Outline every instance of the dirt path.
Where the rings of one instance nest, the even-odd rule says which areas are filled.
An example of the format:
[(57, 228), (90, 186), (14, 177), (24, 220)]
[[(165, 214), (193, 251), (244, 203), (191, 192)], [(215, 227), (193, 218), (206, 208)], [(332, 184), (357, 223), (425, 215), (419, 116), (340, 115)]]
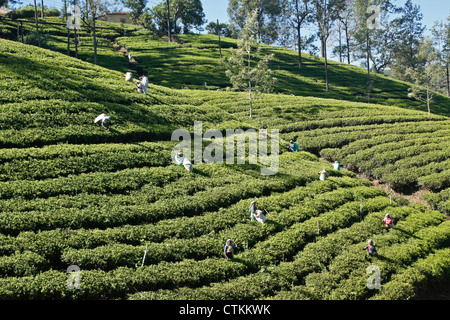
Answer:
[[(371, 181), (374, 185), (374, 186), (384, 190), (387, 194), (391, 193), (393, 199), (395, 197), (400, 197), (406, 199), (411, 202), (425, 205), (427, 208), (431, 209), (430, 205), (425, 201), (421, 198), (425, 194), (430, 193), (430, 190), (422, 189), (417, 191), (411, 194), (406, 194), (398, 192), (394, 190), (388, 185), (383, 183), (378, 180), (369, 177), (364, 174), (365, 173), (361, 173), (353, 172), (356, 173), (358, 178), (365, 179)], [(320, 161), (328, 162), (328, 163), (332, 164), (331, 162), (323, 158), (319, 158)]]
[[(115, 43), (114, 45), (119, 46), (119, 47), (118, 51), (123, 53), (125, 58), (128, 60), (128, 55), (129, 53), (125, 47), (119, 43)], [(130, 69), (131, 68), (135, 69), (134, 68), (137, 63), (137, 62), (133, 56), (130, 62), (129, 60)]]

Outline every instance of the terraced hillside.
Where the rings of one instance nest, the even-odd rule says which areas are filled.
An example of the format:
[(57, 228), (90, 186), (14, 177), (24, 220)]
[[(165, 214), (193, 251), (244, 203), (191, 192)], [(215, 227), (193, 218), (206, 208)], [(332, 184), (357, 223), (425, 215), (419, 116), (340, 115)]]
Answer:
[[(428, 187), (438, 197), (445, 196), (447, 165), (449, 117), (394, 107), (337, 100), (276, 94), (264, 95), (255, 102), (254, 119), (248, 119), (248, 101), (245, 93), (201, 90), (178, 90), (151, 84), (148, 95), (137, 94), (133, 84), (124, 81), (120, 72), (93, 65), (55, 52), (0, 39), (0, 196), (0, 299), (343, 299), (414, 298), (422, 289), (449, 276), (450, 266), (447, 247), (450, 243), (450, 224), (443, 213), (416, 203), (391, 201), (386, 193), (349, 170), (336, 171), (318, 155), (340, 160), (351, 169), (356, 167), (370, 175), (372, 166), (365, 163), (380, 155), (376, 168), (386, 170), (382, 177), (412, 156), (407, 147), (416, 146), (424, 156), (420, 163), (429, 170), (417, 175), (413, 188)], [(280, 129), (281, 136), (278, 174), (270, 176), (260, 175), (261, 164), (195, 164), (193, 174), (172, 163), (171, 150), (177, 143), (170, 141), (173, 130), (183, 127), (193, 133), (193, 121), (202, 121), (204, 129)], [(268, 222), (263, 225), (249, 220), (248, 208), (253, 199), (266, 210)], [(381, 273), (381, 290), (367, 288), (366, 268), (371, 265), (379, 266)], [(234, 261), (225, 261), (222, 247), (229, 238), (236, 240), (238, 247)], [(362, 247), (370, 237), (378, 244), (379, 258), (368, 259)], [(92, 120), (103, 111), (112, 117), (112, 126), (108, 131), (95, 125)], [(68, 287), (68, 266), (79, 267), (79, 290)], [(396, 229), (386, 232), (381, 221), (387, 211), (396, 219)], [(303, 152), (287, 152), (287, 140), (296, 137)], [(324, 166), (329, 170), (329, 179), (320, 182), (318, 173)], [(357, 158), (358, 152), (371, 152), (373, 157)], [(381, 149), (395, 153), (385, 159)], [(415, 277), (402, 280), (412, 270)], [(435, 179), (425, 180), (431, 174), (438, 174)], [(406, 289), (396, 290), (399, 281)], [(422, 181), (434, 181), (426, 186)]]
[[(135, 75), (148, 74), (151, 83), (177, 89), (224, 90), (231, 86), (220, 60), (220, 56), (229, 57), (229, 48), (236, 47), (237, 39), (221, 37), (220, 44), (216, 35), (181, 34), (174, 36), (174, 41), (169, 43), (166, 38), (157, 37), (147, 30), (138, 26), (98, 21), (97, 37), (98, 41), (98, 65), (122, 72), (133, 71)], [(410, 84), (371, 72), (372, 90), (368, 91), (366, 70), (350, 65), (329, 61), (329, 70), (330, 92), (325, 92), (324, 59), (304, 53), (302, 55), (304, 67), (300, 70), (298, 66), (298, 53), (288, 49), (264, 45), (262, 50), (263, 54), (274, 53), (274, 60), (269, 64), (277, 79), (274, 90), (277, 93), (361, 102), (368, 102), (422, 111), (427, 111), (426, 104), (408, 97)], [(66, 54), (67, 50), (67, 30), (62, 17), (49, 17), (40, 22), (59, 23), (63, 25), (39, 25), (44, 35), (43, 47)], [(84, 25), (79, 33), (78, 58), (93, 63), (92, 31)], [(448, 116), (450, 112), (449, 98), (440, 94), (436, 94), (431, 104), (431, 113)], [(17, 40), (17, 23), (6, 20), (0, 20), (0, 36), (12, 40)], [(34, 20), (23, 24), (25, 35), (34, 35)], [(74, 35), (72, 31), (71, 36), (70, 56), (75, 56)], [(129, 64), (124, 52), (131, 53), (135, 61)]]

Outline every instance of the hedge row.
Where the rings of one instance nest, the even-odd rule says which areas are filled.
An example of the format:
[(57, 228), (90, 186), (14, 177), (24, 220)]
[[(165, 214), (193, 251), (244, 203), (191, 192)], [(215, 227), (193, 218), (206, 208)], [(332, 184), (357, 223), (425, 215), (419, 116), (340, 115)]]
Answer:
[[(41, 248), (47, 243), (56, 242), (74, 248), (92, 248), (113, 243), (141, 244), (142, 241), (161, 242), (168, 238), (186, 239), (200, 236), (206, 233), (217, 232), (248, 218), (249, 199), (242, 199), (237, 203), (225, 208), (220, 208), (214, 211), (204, 213), (198, 216), (173, 218), (159, 221), (154, 224), (122, 225), (114, 228), (100, 229), (65, 229), (45, 230), (38, 232), (22, 232), (15, 237), (7, 235), (1, 235), (0, 246), (3, 255), (10, 254), (16, 251), (23, 251), (30, 247)], [(274, 192), (268, 196), (261, 197), (257, 200), (267, 209), (274, 211), (288, 206), (313, 194), (318, 194), (331, 191), (339, 187), (352, 187), (361, 185), (359, 180), (344, 177), (340, 178), (331, 178), (325, 181), (314, 181), (303, 187), (298, 187), (288, 192), (289, 185), (286, 185), (286, 194), (280, 189), (278, 194)]]
[[(345, 230), (342, 234), (330, 235), (326, 241), (311, 246), (300, 253), (292, 265), (287, 265), (297, 277), (293, 283), (298, 286), (286, 288), (275, 295), (273, 299), (321, 299), (326, 296), (330, 299), (329, 294), (332, 290), (341, 287), (339, 280), (344, 280), (355, 272), (359, 263), (378, 263), (378, 261), (367, 261), (367, 252), (362, 250), (363, 245), (367, 245), (367, 239), (372, 238), (381, 250), (381, 244), (387, 246), (394, 246), (415, 238), (417, 233), (426, 228), (440, 225), (444, 219), (440, 213), (433, 211), (420, 211), (406, 207), (401, 207), (388, 210), (395, 219), (400, 221), (396, 222), (396, 228), (387, 233), (382, 222), (383, 215), (379, 214), (376, 220), (368, 221), (364, 224), (352, 226), (354, 233), (348, 234)], [(364, 275), (365, 281), (370, 276)], [(357, 268), (362, 271), (362, 266)]]
[[(391, 275), (398, 272), (412, 263), (417, 259), (427, 255), (432, 251), (448, 244), (450, 232), (450, 222), (443, 222), (438, 225), (434, 225), (420, 229), (411, 237), (405, 241), (400, 242), (398, 236), (402, 231), (395, 233), (390, 233), (382, 236), (372, 237), (378, 247), (379, 258), (367, 259), (367, 253), (361, 255), (363, 245), (368, 244), (364, 242), (349, 247), (330, 264), (327, 271), (309, 274), (305, 280), (305, 286), (300, 290), (310, 298), (315, 299), (366, 299), (376, 293), (366, 286), (368, 277), (366, 270), (370, 265), (374, 265), (378, 267), (380, 271), (380, 277), (381, 286), (390, 279)], [(442, 216), (434, 218), (442, 221)]]
[(362, 125), (381, 124), (390, 123), (407, 122), (434, 121), (438, 121), (447, 120), (447, 118), (443, 116), (432, 115), (430, 118), (426, 118), (423, 114), (389, 115), (381, 115), (376, 113), (376, 111), (368, 112), (365, 116), (361, 116), (342, 118), (329, 118), (321, 120), (314, 120), (291, 123), (280, 127), (280, 132), (285, 133), (289, 133), (299, 131), (304, 131), (318, 129), (318, 128), (351, 126)]
[[(380, 195), (379, 190), (374, 188), (358, 187), (349, 189), (340, 189), (322, 194), (316, 194), (314, 199), (299, 202), (293, 207), (289, 207), (280, 212), (273, 212), (271, 207), (265, 207), (271, 212), (267, 215), (268, 223), (262, 228), (253, 224), (249, 226), (245, 223), (240, 223), (217, 233), (195, 238), (170, 240), (159, 243), (149, 243), (145, 264), (151, 264), (163, 261), (177, 261), (187, 258), (198, 260), (213, 256), (219, 257), (223, 255), (222, 250), (224, 244), (229, 237), (245, 243), (250, 248), (256, 244), (260, 246), (262, 241), (294, 223), (298, 223), (344, 204), (357, 198), (374, 197)], [(76, 264), (84, 269), (92, 269), (99, 268), (103, 270), (109, 270), (119, 266), (131, 266), (140, 261), (146, 248), (144, 245), (136, 246), (125, 244), (113, 244), (90, 249), (66, 249), (60, 258), (68, 264)], [(239, 216), (241, 221), (245, 219), (246, 207)], [(283, 215), (289, 215), (289, 220), (283, 219)], [(292, 192), (288, 192), (285, 197), (289, 197)]]
[(443, 213), (449, 215), (450, 213), (450, 188), (447, 188), (437, 193), (428, 193), (423, 195), (422, 197), (434, 210), (438, 210)]
[[(43, 231), (38, 233), (28, 232), (22, 232), (16, 237), (3, 236), (1, 243), (0, 250), (5, 255), (29, 250), (38, 253), (47, 259), (55, 266), (75, 263), (84, 269), (97, 267), (110, 269), (120, 265), (133, 266), (142, 256), (144, 250), (143, 246), (133, 247), (145, 240), (151, 242), (146, 263), (156, 263), (162, 260), (179, 260), (184, 258), (203, 257), (220, 254), (222, 245), (230, 234), (239, 241), (244, 239), (251, 244), (279, 229), (279, 227), (263, 229), (246, 226), (242, 222), (248, 221), (248, 211), (250, 199), (241, 201), (227, 208), (190, 218), (182, 218), (163, 220), (154, 225), (148, 225), (126, 226), (103, 230), (96, 229), (92, 230), (59, 230)], [(300, 201), (314, 193), (316, 199), (304, 202), (317, 207), (316, 211), (340, 205), (348, 199), (373, 194), (373, 189), (365, 187), (353, 187), (361, 184), (355, 179), (331, 179), (324, 182), (316, 181), (304, 187), (300, 187), (285, 193), (278, 193), (258, 199), (259, 203), (264, 203), (264, 208), (270, 211), (276, 222), (276, 213), (284, 208), (288, 208), (292, 201)], [(320, 205), (318, 204), (336, 199), (332, 205)], [(251, 234), (252, 230), (257, 230), (255, 236), (257, 240), (252, 240)], [(162, 241), (174, 236), (172, 240)], [(331, 191), (338, 187), (342, 189)], [(0, 258), (0, 267), (3, 259)]]
[[(348, 165), (345, 159), (349, 156), (356, 153), (361, 150), (366, 150), (375, 147), (385, 146), (391, 150), (394, 150), (400, 147), (405, 147), (417, 144), (425, 144), (431, 142), (442, 141), (450, 133), (450, 129), (441, 129), (444, 128), (448, 128), (448, 124), (447, 124), (437, 128), (429, 125), (421, 125), (418, 127), (425, 131), (414, 132), (410, 133), (411, 128), (398, 128), (394, 127), (397, 131), (393, 133), (384, 131), (379, 131), (379, 129), (374, 129), (375, 133), (373, 136), (365, 137), (351, 142), (341, 148), (325, 148), (320, 151), (320, 154), (327, 159), (339, 159), (343, 164)], [(409, 127), (414, 126), (412, 123)]]
[(444, 281), (450, 277), (450, 248), (438, 249), (424, 258), (419, 259), (407, 268), (392, 276), (391, 280), (382, 286), (380, 291), (369, 299), (374, 300), (408, 300), (413, 299), (423, 290), (437, 285), (440, 281)]
[(316, 136), (314, 135), (315, 130), (309, 131), (286, 133), (288, 134), (281, 134), (281, 137), (287, 140), (296, 138), (302, 150), (318, 153), (323, 149), (330, 148), (344, 148), (352, 143), (363, 143), (369, 139), (373, 142), (368, 142), (370, 146), (376, 145), (377, 139), (387, 141), (400, 141), (407, 138), (411, 135), (423, 134), (426, 135), (441, 130), (448, 129), (449, 125), (449, 121), (438, 121), (432, 123), (426, 122), (412, 123), (405, 127), (400, 125), (389, 128), (382, 127), (371, 130), (364, 130), (364, 126), (361, 126), (362, 131), (356, 131), (342, 132), (337, 134), (333, 132)]
[(238, 276), (246, 272), (246, 266), (240, 263), (215, 258), (200, 261), (186, 260), (174, 263), (162, 262), (157, 265), (145, 266), (141, 268), (131, 268), (121, 267), (109, 272), (98, 270), (81, 270), (79, 274), (80, 284), (80, 289), (71, 289), (68, 285), (68, 279), (78, 275), (54, 270), (46, 271), (33, 276), (0, 278), (0, 299), (4, 300), (15, 299), (24, 299), (28, 300), (37, 299), (116, 299), (126, 298), (126, 294), (147, 289), (154, 290), (160, 288), (174, 288), (178, 286), (200, 286), (213, 281), (219, 281), (231, 276)]
[[(146, 266), (137, 269), (121, 267), (109, 272), (91, 270), (81, 272), (81, 283), (82, 289), (71, 291), (65, 285), (68, 277), (64, 272), (46, 271), (35, 276), (23, 277), (11, 277), (0, 279), (0, 298), (49, 299), (69, 298), (82, 299), (97, 298), (95, 299), (125, 298), (126, 294), (137, 291), (163, 289), (172, 289), (176, 287), (187, 286), (198, 287), (212, 282), (216, 282), (225, 279), (241, 276), (249, 272), (251, 268), (242, 263), (247, 252), (236, 255), (236, 261), (232, 262), (215, 258), (198, 261), (187, 260), (173, 263), (162, 262), (156, 265)], [(352, 223), (352, 215), (345, 212), (331, 212), (327, 217), (330, 229), (324, 229), (323, 233), (347, 226)], [(304, 224), (306, 238), (311, 242), (317, 237), (316, 229), (311, 230), (310, 224), (316, 225), (315, 221), (309, 223), (313, 218), (303, 223), (297, 224), (297, 228)], [(387, 206), (387, 199), (383, 197), (368, 200), (369, 206), (379, 206), (383, 203)], [(360, 217), (358, 209), (356, 216)], [(325, 222), (325, 217), (321, 221)]]
[[(198, 288), (188, 288), (184, 287), (173, 290), (163, 290), (142, 292), (129, 295), (129, 299), (170, 299), (217, 300), (227, 299), (236, 300), (266, 298), (283, 289), (289, 290), (293, 283), (298, 283), (308, 273), (322, 269), (341, 251), (343, 247), (362, 240), (377, 233), (381, 233), (384, 229), (382, 221), (385, 211), (368, 214), (363, 221), (355, 223), (350, 227), (341, 229), (325, 236), (317, 238), (315, 242), (310, 242), (295, 256), (293, 261), (287, 262), (282, 262), (277, 266), (263, 267), (258, 272), (224, 282), (220, 282)], [(423, 215), (414, 209), (403, 207), (386, 207), (385, 209), (398, 219), (402, 220), (398, 225), (404, 227), (408, 225), (408, 215)]]
[(141, 188), (143, 185), (151, 183), (159, 186), (174, 181), (185, 174), (180, 170), (175, 170), (170, 167), (154, 167), (148, 168), (125, 169), (120, 171), (109, 173), (99, 172), (76, 175), (71, 175), (67, 177), (33, 181), (34, 180), (27, 180), (0, 182), (0, 194), (2, 199), (19, 198), (29, 199), (36, 198), (45, 198), (61, 194), (70, 195), (74, 195), (85, 192), (106, 194), (111, 193), (124, 193)]
[[(94, 172), (108, 172), (122, 170), (128, 168), (134, 168), (147, 166), (152, 167), (157, 167), (166, 166), (172, 164), (171, 157), (171, 150), (174, 144), (145, 144), (112, 145), (93, 145), (88, 147), (82, 146), (50, 147), (37, 149), (42, 152), (26, 149), (6, 149), (2, 150), (2, 164), (0, 164), (0, 181), (17, 180), (38, 180)], [(12, 159), (12, 155), (17, 156)]]

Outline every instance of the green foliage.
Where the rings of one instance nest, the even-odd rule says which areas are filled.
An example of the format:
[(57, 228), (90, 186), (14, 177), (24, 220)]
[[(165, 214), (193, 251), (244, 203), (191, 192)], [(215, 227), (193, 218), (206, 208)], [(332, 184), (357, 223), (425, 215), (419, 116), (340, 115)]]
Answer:
[[(427, 117), (425, 113), (391, 106), (311, 97), (296, 97), (280, 94), (261, 94), (253, 118), (248, 120), (247, 94), (226, 91), (175, 89), (150, 84), (148, 95), (137, 94), (133, 84), (123, 81), (122, 72), (110, 70), (54, 52), (1, 39), (0, 44), (0, 199), (0, 299), (143, 299), (148, 298), (217, 299), (306, 298), (367, 299), (377, 295), (364, 289), (368, 261), (361, 247), (371, 237), (378, 244), (384, 285), (394, 280), (422, 259), (429, 259), (431, 272), (421, 268), (407, 284), (415, 292), (446, 275), (447, 261), (441, 254), (432, 255), (448, 245), (448, 226), (442, 213), (427, 210), (425, 206), (390, 199), (385, 193), (347, 169), (358, 170), (399, 186), (422, 186), (437, 191), (423, 196), (433, 208), (448, 213), (448, 117), (443, 114)], [(261, 163), (236, 165), (196, 164), (192, 173), (172, 163), (170, 152), (177, 142), (170, 141), (173, 130), (180, 128), (191, 131), (194, 120), (203, 122), (203, 131), (217, 129), (224, 133), (229, 128), (281, 130), (279, 174), (268, 176), (260, 175)], [(169, 43), (141, 34), (124, 39), (130, 52), (161, 52), (191, 67), (193, 83), (198, 80), (191, 53), (211, 50), (211, 56), (203, 55), (206, 61), (216, 59), (216, 40), (214, 36), (180, 35), (180, 43)], [(72, 264), (81, 267), (81, 289), (70, 290), (67, 286), (67, 267)], [(248, 207), (253, 199), (265, 210), (268, 219), (265, 225), (250, 221)], [(238, 247), (233, 262), (223, 259), (223, 246), (228, 238), (236, 240)], [(111, 128), (107, 130), (95, 125), (92, 120), (102, 112), (112, 115)], [(396, 219), (396, 228), (387, 232), (381, 220), (387, 211)], [(341, 161), (342, 171), (336, 171), (318, 156)], [(288, 152), (286, 141), (296, 137), (301, 152)], [(163, 79), (155, 63), (155, 69), (148, 69), (151, 79)], [(326, 181), (319, 181), (319, 172), (325, 166), (330, 173)], [(274, 65), (280, 64), (285, 51), (276, 49)], [(104, 38), (116, 37), (120, 31), (105, 30)], [(235, 46), (235, 40), (224, 39), (224, 46)], [(342, 98), (353, 96), (351, 87)], [(64, 36), (55, 27), (53, 36)]]

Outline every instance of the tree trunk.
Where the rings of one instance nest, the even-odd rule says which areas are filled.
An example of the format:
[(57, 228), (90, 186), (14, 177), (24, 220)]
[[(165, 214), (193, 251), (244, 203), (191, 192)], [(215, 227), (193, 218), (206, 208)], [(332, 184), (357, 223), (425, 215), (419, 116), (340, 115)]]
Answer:
[(326, 87), (326, 92), (329, 92), (329, 86), (328, 71), (327, 54), (326, 44), (326, 40), (324, 40), (323, 43), (324, 43), (323, 48), (325, 60), (325, 69)]
[(298, 63), (300, 70), (302, 67), (302, 59), (301, 52), (302, 48), (301, 39), (301, 28), (299, 22), (297, 25), (298, 44)]
[(94, 64), (97, 65), (97, 47), (96, 30), (96, 26), (95, 22), (96, 20), (96, 16), (94, 12), (93, 17), (93, 37), (94, 55)]
[(78, 35), (76, 27), (74, 30), (74, 34), (75, 48), (75, 57), (78, 58)]
[(347, 47), (347, 60), (348, 64), (351, 64), (350, 59), (350, 41), (348, 33), (348, 26), (346, 23), (345, 26), (346, 41)]
[(35, 20), (36, 30), (38, 37), (38, 44), (40, 48), (41, 46), (41, 41), (39, 29), (37, 13), (37, 5), (36, 0), (34, 0), (35, 14)]
[(252, 93), (251, 80), (249, 80), (249, 93), (250, 109), (250, 118), (252, 118)]
[(258, 11), (257, 22), (257, 39), (258, 37), (257, 42), (260, 43), (261, 43), (261, 22), (260, 13), (262, 12)]
[(370, 80), (370, 58), (369, 54), (370, 50), (369, 45), (369, 36), (367, 32), (366, 39), (366, 59), (367, 67), (368, 83)]
[[(250, 118), (252, 118), (252, 89), (250, 73), (249, 74), (249, 91), (250, 109)], [(248, 66), (250, 72), (251, 62), (251, 56), (249, 51), (248, 54)]]
[[(75, 58), (78, 58), (78, 34), (76, 26), (75, 26), (74, 30), (74, 34), (75, 50)], [(74, 1), (74, 11), (77, 5), (77, 1), (75, 0)]]
[(177, 22), (178, 18), (174, 16), (173, 20), (172, 18), (174, 30), (173, 34), (178, 34), (180, 33), (178, 29), (177, 28)]
[(428, 116), (429, 118), (431, 114), (430, 109), (430, 94), (428, 84), (427, 87), (427, 106), (428, 112)]
[(41, 17), (43, 20), (44, 16), (44, 0), (41, 0)]
[(67, 31), (68, 29), (67, 40), (67, 55), (70, 56), (70, 30), (68, 27)]
[(340, 23), (338, 20), (338, 33), (339, 53), (339, 62), (341, 63), (343, 62), (342, 53), (342, 28)]
[(67, 22), (67, 0), (64, 0), (63, 5), (63, 11), (64, 9), (63, 15), (63, 19), (64, 17), (66, 24)]
[(326, 56), (325, 51), (326, 51), (324, 47), (324, 39), (322, 35), (320, 39), (321, 45), (321, 52), (322, 58), (325, 58), (325, 54)]
[(220, 30), (221, 32), (220, 28), (219, 21), (217, 18), (217, 27), (218, 35), (219, 47), (220, 55), (221, 67), (222, 65), (222, 56), (221, 43)]
[(22, 22), (20, 22), (21, 32), (21, 39), (22, 43), (24, 43), (24, 39), (23, 26)]
[(296, 51), (297, 51), (296, 37), (295, 32), (295, 27), (293, 22), (292, 24), (292, 28), (293, 44), (293, 50)]
[(367, 62), (366, 60), (367, 66), (367, 77), (368, 75), (367, 86), (368, 101), (370, 104), (371, 98), (371, 86), (370, 67), (370, 48), (369, 35), (367, 32), (366, 39), (367, 43), (366, 44), (366, 50)]
[(447, 96), (450, 97), (450, 83), (449, 79), (450, 81), (449, 68), (449, 64), (447, 61), (446, 70), (447, 86)]
[(171, 0), (166, 0), (167, 6), (167, 16), (168, 32), (168, 42), (171, 42), (171, 32), (170, 15), (170, 6), (169, 1)]

